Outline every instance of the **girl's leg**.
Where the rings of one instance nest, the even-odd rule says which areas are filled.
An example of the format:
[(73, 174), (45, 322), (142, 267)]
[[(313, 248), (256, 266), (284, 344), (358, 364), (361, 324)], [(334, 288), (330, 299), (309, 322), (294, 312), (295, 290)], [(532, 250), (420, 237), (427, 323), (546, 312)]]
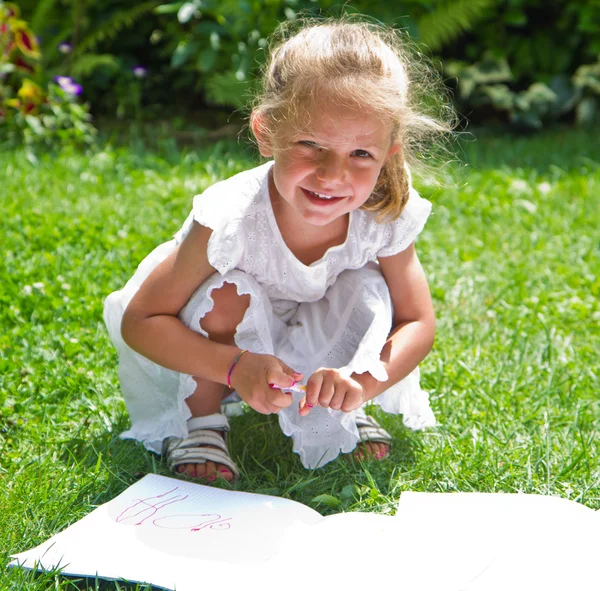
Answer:
[[(213, 290), (210, 295), (214, 301), (214, 307), (200, 321), (200, 326), (208, 335), (211, 340), (225, 344), (234, 344), (234, 336), (237, 328), (250, 304), (250, 295), (238, 295), (236, 285), (229, 283), (224, 283), (222, 287)], [(197, 387), (193, 394), (185, 400), (193, 417), (201, 417), (220, 412), (221, 401), (228, 393), (228, 389), (221, 384), (201, 378), (194, 377)], [(227, 467), (208, 460), (205, 464), (186, 464), (179, 467), (179, 472), (195, 477), (213, 480), (220, 476), (231, 482), (233, 475)]]

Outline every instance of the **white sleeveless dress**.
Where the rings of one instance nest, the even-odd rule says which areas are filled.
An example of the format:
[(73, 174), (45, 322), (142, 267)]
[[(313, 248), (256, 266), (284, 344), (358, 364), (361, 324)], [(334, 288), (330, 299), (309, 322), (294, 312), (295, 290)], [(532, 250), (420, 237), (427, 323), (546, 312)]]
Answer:
[[(183, 239), (195, 221), (213, 230), (208, 246), (208, 261), (217, 271), (202, 284), (178, 316), (190, 328), (206, 336), (198, 322), (212, 307), (211, 291), (226, 282), (236, 284), (239, 293), (250, 294), (250, 306), (235, 335), (236, 346), (253, 352), (275, 355), (307, 379), (319, 367), (341, 368), (347, 374), (369, 372), (380, 381), (388, 378), (379, 356), (391, 329), (392, 307), (387, 286), (376, 261), (378, 257), (390, 256), (407, 248), (421, 232), (432, 206), (412, 189), (407, 205), (398, 219), (389, 223), (377, 224), (372, 213), (360, 210), (351, 211), (347, 239), (343, 244), (329, 249), (321, 259), (307, 266), (300, 262), (287, 247), (278, 229), (269, 198), (268, 179), (272, 161), (216, 184), (194, 198), (192, 211), (174, 239), (159, 246), (146, 257), (123, 289), (113, 293), (105, 300), (104, 317), (110, 336), (119, 353), (119, 378), (132, 425), (122, 436), (142, 441), (148, 449), (160, 453), (163, 439), (170, 436), (182, 437), (187, 434), (186, 420), (191, 416), (184, 399), (194, 392), (196, 385), (192, 377), (163, 368), (135, 352), (123, 342), (120, 332), (121, 319), (127, 305), (146, 277)], [(298, 414), (299, 393), (292, 405), (278, 413), (281, 430), (293, 439), (293, 448), (307, 468), (319, 467), (354, 448), (359, 440), (354, 414), (315, 407), (306, 418)], [(418, 367), (408, 376), (372, 401), (387, 412), (403, 414), (403, 423), (414, 430), (435, 424), (427, 393), (420, 388)]]

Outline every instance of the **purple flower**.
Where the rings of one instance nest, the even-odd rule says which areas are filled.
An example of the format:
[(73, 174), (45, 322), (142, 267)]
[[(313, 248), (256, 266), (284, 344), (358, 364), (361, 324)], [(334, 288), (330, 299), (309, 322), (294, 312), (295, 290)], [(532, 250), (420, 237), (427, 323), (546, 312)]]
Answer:
[(144, 66), (138, 65), (134, 67), (133, 66), (132, 71), (135, 77), (140, 78), (144, 78), (147, 74), (147, 70)]
[(72, 78), (64, 76), (56, 76), (54, 79), (57, 84), (68, 94), (74, 95), (78, 95), (82, 93), (82, 86), (74, 82)]
[(63, 54), (68, 54), (72, 51), (72, 47), (69, 43), (65, 42), (58, 44), (58, 51)]

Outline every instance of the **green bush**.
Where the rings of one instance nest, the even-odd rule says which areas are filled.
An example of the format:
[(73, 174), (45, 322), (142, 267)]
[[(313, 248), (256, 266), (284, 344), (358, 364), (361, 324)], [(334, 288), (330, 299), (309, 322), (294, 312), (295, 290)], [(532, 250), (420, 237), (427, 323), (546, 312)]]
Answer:
[(550, 3), (540, 0), (495, 0), (486, 18), (461, 39), (460, 43), (445, 46), (442, 53), (446, 74), (457, 77), (459, 109), (476, 119), (487, 119), (494, 113), (520, 127), (539, 128), (546, 122), (559, 119), (574, 119), (580, 123), (589, 123), (594, 119), (600, 94), (600, 70), (596, 61), (600, 53), (600, 2), (596, 0), (556, 0)]
[(265, 54), (262, 50), (267, 44), (266, 38), (281, 21), (296, 19), (298, 9), (305, 14), (317, 13), (331, 4), (330, 0), (321, 1), (319, 6), (315, 7), (316, 3), (309, 0), (271, 0), (264, 2), (239, 0), (191, 0), (184, 2), (172, 2), (158, 7), (157, 12), (164, 14), (175, 14), (181, 27), (181, 33), (172, 54), (171, 65), (178, 70), (192, 72), (198, 77), (198, 84), (203, 90), (205, 100), (211, 105), (223, 105), (238, 108), (245, 105), (252, 87), (253, 75), (264, 60)]
[[(484, 0), (356, 0), (349, 5), (328, 0), (149, 0), (133, 3), (123, 0), (88, 0), (79, 3), (66, 0), (20, 0), (20, 6), (42, 38), (42, 68), (51, 75), (69, 75), (81, 81), (94, 113), (124, 118), (159, 117), (177, 112), (188, 116), (206, 106), (230, 109), (244, 106), (259, 67), (264, 60), (266, 39), (280, 21), (293, 20), (299, 15), (335, 15), (356, 12), (407, 31), (439, 65), (449, 85), (455, 89), (459, 111), (478, 123), (498, 119), (526, 128), (537, 128), (558, 118), (586, 123), (597, 117), (600, 43), (600, 0)], [(134, 75), (135, 66), (143, 66), (145, 75), (141, 78)]]
[(59, 76), (51, 83), (40, 65), (41, 57), (38, 41), (26, 21), (21, 18), (17, 5), (0, 1), (0, 142), (12, 145), (23, 144), (30, 146), (52, 147), (69, 143), (92, 143), (95, 132), (87, 107), (78, 103), (76, 98), (81, 92), (81, 86), (68, 77)]

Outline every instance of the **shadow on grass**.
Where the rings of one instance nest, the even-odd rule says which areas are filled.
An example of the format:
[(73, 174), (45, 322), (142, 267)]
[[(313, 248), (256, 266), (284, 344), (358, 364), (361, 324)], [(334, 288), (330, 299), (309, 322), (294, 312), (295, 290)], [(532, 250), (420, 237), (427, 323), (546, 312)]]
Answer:
[[(229, 419), (232, 427), (229, 439), (230, 452), (242, 474), (237, 484), (219, 480), (215, 485), (222, 488), (284, 497), (309, 505), (313, 498), (324, 493), (336, 496), (347, 486), (369, 482), (385, 494), (396, 487), (396, 474), (409, 470), (416, 464), (415, 437), (402, 424), (401, 416), (388, 415), (374, 408), (372, 412), (394, 438), (389, 460), (381, 462), (375, 461), (359, 462), (342, 455), (319, 469), (309, 470), (304, 468), (298, 455), (292, 452), (292, 440), (282, 433), (275, 415), (268, 416), (248, 411), (242, 415)], [(154, 473), (174, 478), (163, 458), (146, 450), (139, 442), (119, 439), (118, 434), (128, 426), (123, 422), (111, 432), (106, 432), (87, 440), (76, 438), (66, 443), (63, 454), (70, 457), (83, 469), (98, 469), (98, 464), (104, 465), (102, 487), (93, 498), (96, 504), (107, 502), (144, 475)], [(81, 495), (89, 497), (89, 491), (82, 491)]]
[(47, 589), (54, 588), (58, 589), (57, 583), (60, 581), (61, 589), (65, 591), (73, 590), (84, 591), (163, 591), (167, 588), (137, 583), (133, 583), (120, 580), (108, 580), (97, 577), (90, 577), (72, 576), (62, 575), (58, 570), (50, 572), (21, 571), (22, 575), (14, 581), (28, 588), (35, 586), (36, 589)]

